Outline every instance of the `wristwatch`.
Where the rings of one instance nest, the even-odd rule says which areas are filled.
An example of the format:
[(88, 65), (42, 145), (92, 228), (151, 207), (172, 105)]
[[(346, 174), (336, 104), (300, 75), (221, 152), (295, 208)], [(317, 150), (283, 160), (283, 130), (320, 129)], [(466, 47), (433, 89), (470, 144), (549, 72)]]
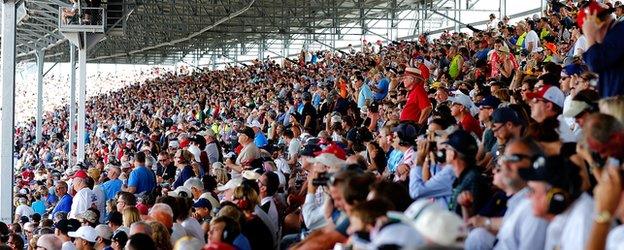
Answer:
[(602, 211), (598, 213), (594, 216), (594, 221), (597, 223), (608, 223), (611, 221), (612, 217), (611, 213), (608, 211)]

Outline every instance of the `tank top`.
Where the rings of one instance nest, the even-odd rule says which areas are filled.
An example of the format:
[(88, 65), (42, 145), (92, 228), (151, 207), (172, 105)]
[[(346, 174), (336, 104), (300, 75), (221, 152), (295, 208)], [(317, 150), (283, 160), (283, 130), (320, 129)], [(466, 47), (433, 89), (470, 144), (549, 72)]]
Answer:
[(450, 75), (452, 79), (456, 79), (459, 75), (459, 61), (461, 57), (462, 56), (458, 54), (453, 57), (453, 58), (449, 68), (449, 75)]

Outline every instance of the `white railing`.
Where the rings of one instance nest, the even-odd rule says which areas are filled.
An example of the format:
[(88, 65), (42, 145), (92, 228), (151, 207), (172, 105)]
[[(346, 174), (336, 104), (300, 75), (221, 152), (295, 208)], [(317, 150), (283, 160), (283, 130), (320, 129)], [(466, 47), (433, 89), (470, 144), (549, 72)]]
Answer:
[(102, 8), (84, 7), (80, 8), (64, 7), (59, 7), (59, 19), (58, 23), (60, 32), (80, 32), (103, 33), (105, 32), (106, 24), (106, 11)]

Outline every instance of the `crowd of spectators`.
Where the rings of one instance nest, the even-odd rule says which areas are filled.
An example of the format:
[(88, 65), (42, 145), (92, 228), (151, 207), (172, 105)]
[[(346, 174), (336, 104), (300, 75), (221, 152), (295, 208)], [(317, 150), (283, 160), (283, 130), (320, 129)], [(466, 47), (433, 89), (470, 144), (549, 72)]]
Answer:
[[(145, 69), (141, 70), (130, 68), (128, 69), (115, 69), (114, 72), (109, 70), (98, 70), (97, 73), (87, 75), (86, 85), (87, 89), (87, 98), (101, 95), (108, 92), (115, 91), (127, 86), (138, 82), (142, 82), (149, 78), (156, 77), (162, 69), (156, 68), (149, 70)], [(36, 113), (37, 97), (37, 83), (36, 74), (27, 74), (23, 77), (17, 77), (15, 88), (15, 121), (20, 124), (30, 122), (34, 122), (33, 118)], [(44, 112), (53, 112), (56, 107), (63, 106), (69, 102), (69, 75), (52, 70), (44, 77), (43, 84), (43, 108)], [(21, 67), (25, 71), (29, 69), (25, 64)]]
[(0, 223), (0, 242), (12, 249), (472, 249), (621, 249), (624, 245), (624, 203), (622, 179), (624, 158), (624, 22), (619, 21), (624, 13), (622, 3), (550, 1), (546, 12), (515, 23), (492, 15), (486, 31), (470, 27), (471, 33), (443, 33), (438, 39), (423, 34), (415, 41), (365, 43), (360, 51), (303, 51), (297, 60), (286, 60), (281, 65), (272, 60), (257, 60), (241, 67), (168, 74), (91, 98), (87, 104), (87, 151), (84, 161), (68, 166), (67, 107), (57, 109), (45, 118), (44, 141), (35, 145), (33, 124), (16, 129), (15, 221), (8, 225)]

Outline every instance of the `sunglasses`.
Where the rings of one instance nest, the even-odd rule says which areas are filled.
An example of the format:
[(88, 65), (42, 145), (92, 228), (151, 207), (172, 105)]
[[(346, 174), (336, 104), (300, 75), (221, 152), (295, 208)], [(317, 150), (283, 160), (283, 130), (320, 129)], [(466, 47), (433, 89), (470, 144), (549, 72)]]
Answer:
[(499, 158), (502, 161), (500, 162), (509, 163), (516, 163), (521, 161), (524, 159), (531, 159), (531, 156), (523, 154), (512, 154), (508, 155), (500, 155)]

